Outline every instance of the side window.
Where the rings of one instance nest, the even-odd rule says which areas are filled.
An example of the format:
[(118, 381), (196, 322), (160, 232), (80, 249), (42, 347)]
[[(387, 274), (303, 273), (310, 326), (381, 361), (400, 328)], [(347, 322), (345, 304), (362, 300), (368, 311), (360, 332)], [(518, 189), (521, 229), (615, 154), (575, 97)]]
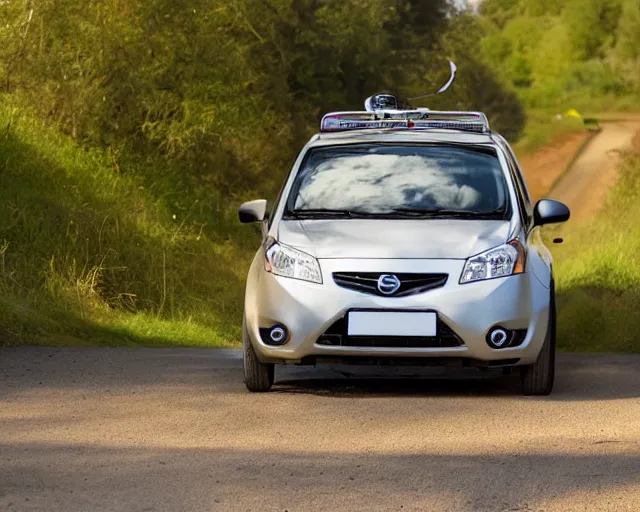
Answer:
[(277, 196), (274, 202), (269, 205), (270, 206), (269, 215), (267, 221), (267, 227), (271, 227), (276, 210), (281, 200), (286, 183), (286, 179), (279, 191)]
[(515, 175), (515, 177), (518, 182), (518, 186), (521, 190), (523, 194), (523, 197), (527, 206), (531, 205), (530, 197), (526, 183), (523, 177), (519, 163), (512, 149), (504, 137), (497, 135), (495, 135), (505, 152), (509, 163)]
[(533, 210), (528, 190), (515, 156), (506, 142), (503, 145), (507, 158), (508, 163), (514, 179), (518, 193), (518, 198), (522, 212), (525, 215), (527, 224), (531, 224), (533, 220)]
[(270, 207), (269, 214), (267, 221), (267, 227), (271, 227), (277, 209), (283, 197), (284, 192), (295, 164), (294, 163), (287, 173), (283, 180), (280, 188), (276, 198), (274, 202), (268, 201), (268, 207)]
[(509, 156), (515, 171), (516, 177), (518, 181), (524, 197), (526, 203), (529, 208), (531, 207), (531, 201), (527, 186), (522, 174), (519, 164), (511, 148), (507, 146)]

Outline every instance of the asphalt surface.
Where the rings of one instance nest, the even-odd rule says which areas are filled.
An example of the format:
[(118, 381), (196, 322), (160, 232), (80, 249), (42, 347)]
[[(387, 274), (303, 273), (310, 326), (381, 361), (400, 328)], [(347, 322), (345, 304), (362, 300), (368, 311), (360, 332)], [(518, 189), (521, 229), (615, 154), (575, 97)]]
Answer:
[(472, 371), (332, 367), (327, 369), (285, 368), (278, 372), (273, 393), (249, 394), (243, 385), (239, 350), (48, 348), (0, 349), (0, 510), (121, 511), (299, 511), (320, 510), (343, 511), (489, 511), (640, 510), (640, 356), (588, 355), (560, 355), (555, 394), (542, 398), (520, 396), (518, 377)]

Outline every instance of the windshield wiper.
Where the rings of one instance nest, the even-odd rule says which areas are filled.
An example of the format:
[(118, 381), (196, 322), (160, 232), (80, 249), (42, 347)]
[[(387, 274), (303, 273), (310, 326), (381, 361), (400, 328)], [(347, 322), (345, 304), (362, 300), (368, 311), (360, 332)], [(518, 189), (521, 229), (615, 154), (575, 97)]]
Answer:
[(398, 207), (389, 211), (373, 212), (369, 212), (360, 210), (338, 209), (327, 209), (321, 208), (286, 210), (284, 214), (285, 218), (303, 219), (308, 218), (361, 218), (365, 217), (370, 218), (452, 218), (479, 219), (485, 220), (490, 219), (500, 219), (504, 218), (505, 210), (500, 208), (490, 212), (456, 209), (434, 208), (425, 209)]
[(504, 208), (499, 208), (493, 211), (479, 211), (458, 209), (436, 208), (425, 209), (417, 208), (409, 208), (401, 207), (399, 208), (393, 208), (390, 214), (396, 214), (400, 216), (423, 217), (448, 218), (464, 218), (487, 219), (503, 219), (505, 212)]
[(364, 217), (373, 216), (376, 215), (365, 211), (342, 209), (333, 209), (316, 208), (312, 209), (302, 209), (288, 210), (284, 213), (286, 217), (297, 218), (305, 218), (338, 217), (352, 218), (353, 217)]

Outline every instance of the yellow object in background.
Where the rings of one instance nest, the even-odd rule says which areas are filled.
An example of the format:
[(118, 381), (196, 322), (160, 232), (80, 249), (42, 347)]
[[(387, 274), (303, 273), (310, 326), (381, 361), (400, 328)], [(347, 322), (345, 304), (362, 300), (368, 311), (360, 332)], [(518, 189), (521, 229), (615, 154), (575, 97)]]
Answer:
[(581, 120), (584, 121), (584, 120), (581, 114), (575, 109), (569, 109), (566, 113), (565, 115), (569, 117), (573, 117)]

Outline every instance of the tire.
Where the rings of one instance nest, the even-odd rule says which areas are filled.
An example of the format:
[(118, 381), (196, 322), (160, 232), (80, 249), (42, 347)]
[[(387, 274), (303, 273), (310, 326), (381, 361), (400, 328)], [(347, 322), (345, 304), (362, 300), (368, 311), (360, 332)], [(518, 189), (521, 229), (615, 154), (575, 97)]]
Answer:
[(554, 382), (555, 370), (556, 334), (556, 323), (555, 292), (552, 286), (550, 304), (549, 323), (546, 338), (537, 360), (534, 364), (525, 366), (521, 368), (522, 388), (523, 395), (533, 395), (542, 396), (549, 395), (552, 391)]
[(252, 392), (266, 392), (270, 390), (274, 382), (275, 371), (274, 364), (270, 363), (263, 363), (259, 361), (252, 344), (243, 319), (243, 353), (244, 375), (244, 382), (248, 390)]

